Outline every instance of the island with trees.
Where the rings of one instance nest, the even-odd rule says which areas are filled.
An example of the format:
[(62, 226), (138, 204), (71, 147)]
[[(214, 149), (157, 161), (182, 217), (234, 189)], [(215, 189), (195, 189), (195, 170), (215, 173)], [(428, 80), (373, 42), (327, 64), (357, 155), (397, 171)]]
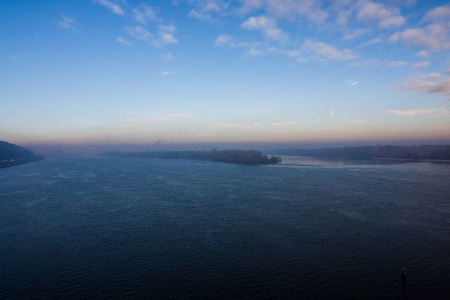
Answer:
[(371, 160), (375, 159), (380, 160), (416, 161), (437, 161), (450, 162), (450, 145), (431, 145), (409, 146), (383, 145), (378, 145), (374, 146), (355, 146), (313, 149), (285, 149), (275, 150), (272, 152), (283, 155), (291, 155), (328, 158), (362, 160)]
[(112, 157), (124, 157), (147, 158), (176, 159), (204, 160), (238, 164), (255, 165), (259, 165), (276, 164), (281, 162), (281, 157), (277, 156), (271, 156), (269, 157), (261, 152), (256, 150), (218, 150), (216, 149), (211, 151), (176, 151), (154, 152), (149, 151), (147, 152), (111, 152), (105, 153), (101, 156)]
[(42, 157), (34, 155), (33, 152), (20, 146), (3, 141), (0, 141), (0, 168), (3, 168), (15, 166), (27, 163), (39, 161), (43, 159)]

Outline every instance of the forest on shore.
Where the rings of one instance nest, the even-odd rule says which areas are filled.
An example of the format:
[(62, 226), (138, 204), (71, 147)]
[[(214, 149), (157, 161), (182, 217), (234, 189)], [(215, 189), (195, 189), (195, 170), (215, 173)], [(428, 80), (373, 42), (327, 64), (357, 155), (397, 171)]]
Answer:
[(124, 157), (147, 158), (176, 159), (205, 160), (229, 163), (254, 165), (276, 164), (281, 162), (281, 157), (277, 156), (268, 156), (259, 151), (253, 150), (215, 150), (209, 151), (178, 151), (156, 152), (111, 152), (105, 153), (101, 156), (112, 157)]

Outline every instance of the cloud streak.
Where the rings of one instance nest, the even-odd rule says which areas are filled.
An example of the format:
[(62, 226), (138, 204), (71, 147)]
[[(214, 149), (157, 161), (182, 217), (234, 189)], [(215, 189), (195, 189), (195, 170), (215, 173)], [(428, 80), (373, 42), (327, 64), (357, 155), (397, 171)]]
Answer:
[(411, 79), (413, 80), (402, 82), (401, 87), (405, 90), (411, 90), (426, 94), (441, 95), (445, 96), (450, 97), (450, 79), (444, 79), (436, 82), (419, 79)]
[(349, 49), (340, 50), (333, 46), (322, 42), (314, 42), (308, 38), (302, 45), (302, 49), (311, 53), (315, 54), (318, 58), (322, 59), (337, 60), (347, 61), (356, 59), (357, 55), (353, 51)]
[(122, 8), (117, 4), (116, 4), (109, 0), (92, 0), (93, 2), (101, 5), (112, 11), (115, 14), (122, 15), (123, 17), (124, 13), (124, 12)]
[(258, 17), (251, 17), (246, 21), (241, 24), (241, 27), (248, 30), (260, 30), (263, 34), (265, 38), (283, 43), (287, 42), (289, 39), (288, 35), (279, 28), (277, 27), (277, 23), (275, 19), (263, 15)]
[(70, 31), (77, 32), (78, 30), (77, 25), (76, 27), (76, 22), (71, 18), (69, 16), (61, 15), (62, 20), (57, 24), (60, 26), (60, 27)]
[(148, 20), (154, 21), (158, 21), (156, 9), (150, 6), (143, 4), (142, 4), (137, 8), (133, 8), (132, 13), (133, 11), (133, 18), (139, 22), (143, 24), (146, 24)]
[(119, 36), (116, 40), (118, 42), (124, 45), (130, 46), (131, 44), (130, 42), (123, 38), (124, 37)]
[(349, 80), (345, 80), (344, 83), (345, 84), (349, 86), (354, 86), (360, 83), (358, 82), (360, 81), (358, 81), (354, 79), (347, 79)]
[(415, 117), (419, 115), (425, 115), (436, 114), (442, 116), (448, 116), (449, 112), (450, 111), (446, 108), (433, 108), (429, 109), (419, 109), (399, 110), (389, 110), (388, 112), (397, 116), (406, 117)]

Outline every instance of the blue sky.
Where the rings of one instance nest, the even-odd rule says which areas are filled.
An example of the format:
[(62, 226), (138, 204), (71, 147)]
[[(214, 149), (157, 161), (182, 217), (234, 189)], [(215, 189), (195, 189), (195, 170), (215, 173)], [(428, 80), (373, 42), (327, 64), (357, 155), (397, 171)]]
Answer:
[(0, 139), (19, 144), (151, 144), (160, 141), (166, 144), (199, 143), (213, 144), (222, 143), (361, 143), (419, 141), (450, 141), (450, 6), (447, 1), (393, 0), (378, 1), (358, 0), (315, 1), (311, 0), (162, 0), (158, 1), (106, 0), (51, 0), (45, 1), (0, 1)]

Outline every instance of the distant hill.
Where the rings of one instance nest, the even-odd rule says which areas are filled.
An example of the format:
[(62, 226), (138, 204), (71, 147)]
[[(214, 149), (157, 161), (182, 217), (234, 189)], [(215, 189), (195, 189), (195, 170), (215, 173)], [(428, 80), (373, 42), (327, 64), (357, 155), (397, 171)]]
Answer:
[(33, 152), (17, 145), (9, 143), (4, 141), (0, 141), (0, 168), (9, 167), (26, 163), (38, 161), (42, 159), (42, 157), (35, 156)]

